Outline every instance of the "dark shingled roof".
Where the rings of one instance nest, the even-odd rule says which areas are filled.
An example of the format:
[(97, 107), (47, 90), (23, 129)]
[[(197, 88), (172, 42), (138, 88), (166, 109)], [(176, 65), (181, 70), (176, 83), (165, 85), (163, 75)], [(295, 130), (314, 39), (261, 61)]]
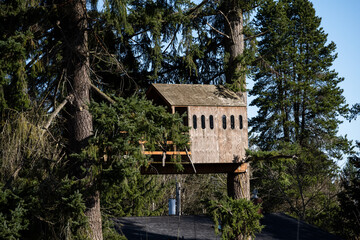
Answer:
[(216, 236), (214, 230), (214, 224), (211, 218), (204, 216), (161, 216), (159, 217), (127, 217), (116, 219), (115, 224), (116, 228), (126, 236), (128, 240), (175, 240), (179, 239), (194, 240), (220, 240), (221, 236)]
[(152, 84), (148, 91), (148, 93), (154, 90), (158, 92), (171, 106), (246, 106), (242, 97), (238, 95), (234, 92), (222, 86), (211, 85), (191, 84)]
[[(213, 220), (206, 216), (161, 216), (159, 217), (127, 217), (116, 219), (114, 220), (116, 229), (124, 234), (128, 240), (173, 240), (181, 239), (192, 240), (218, 240), (222, 237), (215, 235)], [(257, 234), (255, 240), (289, 240), (293, 239), (304, 240), (341, 240), (341, 239), (316, 227), (303, 222), (282, 213), (274, 213), (272, 214), (266, 214), (261, 222), (265, 227), (260, 234)]]
[(340, 238), (322, 230), (316, 227), (282, 213), (273, 213), (271, 214), (266, 214), (262, 220), (261, 219), (261, 224), (265, 225), (265, 227), (260, 234), (257, 234), (255, 240), (289, 240), (293, 239), (304, 240), (341, 240)]

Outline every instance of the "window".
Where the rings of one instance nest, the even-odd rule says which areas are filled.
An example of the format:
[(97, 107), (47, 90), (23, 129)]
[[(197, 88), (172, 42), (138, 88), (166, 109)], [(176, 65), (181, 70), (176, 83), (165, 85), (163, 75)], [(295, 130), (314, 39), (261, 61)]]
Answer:
[(188, 111), (187, 107), (175, 107), (175, 112), (180, 113), (178, 114), (182, 117), (183, 121), (183, 124), (186, 126), (188, 126), (188, 120), (189, 122), (188, 115)]
[(234, 115), (231, 115), (230, 120), (231, 125), (231, 129), (234, 129), (235, 127), (235, 119)]
[(197, 129), (197, 116), (195, 115), (193, 115), (193, 128), (196, 129)]
[(201, 125), (202, 129), (205, 129), (206, 125), (205, 127), (205, 117), (203, 114), (201, 117)]
[(243, 119), (242, 115), (239, 115), (239, 123), (240, 129), (243, 129)]
[(224, 114), (222, 117), (222, 121), (223, 129), (226, 129), (226, 117)]
[(213, 115), (210, 115), (209, 117), (209, 121), (210, 129), (213, 129), (214, 128), (214, 124)]

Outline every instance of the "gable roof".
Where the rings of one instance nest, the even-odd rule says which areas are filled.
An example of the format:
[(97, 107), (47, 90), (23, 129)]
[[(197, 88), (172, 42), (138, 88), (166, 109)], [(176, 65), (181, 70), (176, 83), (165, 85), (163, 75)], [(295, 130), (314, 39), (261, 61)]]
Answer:
[(155, 94), (152, 92), (155, 92), (161, 96), (170, 106), (237, 106), (247, 106), (243, 98), (234, 92), (222, 86), (218, 85), (187, 84), (152, 84), (148, 90), (147, 95)]

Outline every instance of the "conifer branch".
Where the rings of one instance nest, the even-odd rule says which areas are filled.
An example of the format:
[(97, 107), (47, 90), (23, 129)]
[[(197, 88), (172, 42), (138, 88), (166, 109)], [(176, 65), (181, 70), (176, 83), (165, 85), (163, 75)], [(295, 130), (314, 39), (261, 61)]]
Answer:
[(91, 88), (103, 98), (109, 102), (111, 104), (115, 104), (115, 101), (108, 96), (102, 91), (94, 85), (91, 82)]
[(267, 160), (272, 161), (270, 160), (275, 160), (283, 158), (290, 159), (296, 159), (299, 157), (296, 155), (267, 155), (258, 157), (256, 156), (251, 156), (251, 155), (247, 157), (246, 158), (244, 162), (246, 163), (252, 161), (256, 161)]
[(231, 35), (231, 39), (233, 39), (233, 30), (231, 26), (230, 22), (226, 15), (220, 10), (219, 9), (220, 14), (222, 14), (227, 22), (230, 30)]
[(42, 129), (47, 130), (51, 124), (53, 120), (58, 114), (63, 107), (70, 101), (72, 101), (74, 97), (73, 94), (70, 94), (70, 95), (66, 97), (64, 101), (58, 106), (50, 116), (48, 120)]
[(186, 14), (186, 15), (190, 15), (192, 14), (199, 9), (209, 1), (207, 0), (203, 0), (202, 2), (195, 7), (190, 9), (189, 10)]
[(163, 52), (163, 54), (166, 53), (167, 50), (174, 41), (176, 37), (178, 30), (179, 32), (180, 26), (179, 24), (177, 28), (175, 31), (171, 41), (170, 42)]
[(217, 29), (212, 26), (207, 22), (206, 24), (212, 28), (213, 30), (222, 35), (228, 38), (229, 39), (230, 39), (232, 38), (228, 35), (224, 33), (223, 33)]
[(261, 55), (258, 59), (257, 57), (257, 61), (260, 61), (261, 65), (262, 63), (263, 65), (266, 69), (270, 70), (271, 73), (279, 77), (281, 74), (273, 68), (270, 64), (266, 62), (262, 56)]
[(264, 31), (266, 32), (262, 32), (258, 34), (247, 37), (244, 38), (244, 41), (255, 38), (262, 36), (269, 32), (269, 30)]

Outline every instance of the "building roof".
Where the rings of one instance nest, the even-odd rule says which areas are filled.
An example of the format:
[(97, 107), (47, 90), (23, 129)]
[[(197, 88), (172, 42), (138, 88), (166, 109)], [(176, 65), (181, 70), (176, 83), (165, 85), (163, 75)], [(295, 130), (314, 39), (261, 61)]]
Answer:
[(153, 91), (157, 92), (170, 106), (246, 106), (244, 99), (239, 95), (232, 91), (222, 86), (218, 85), (212, 85), (190, 84), (152, 84), (148, 90), (147, 95)]
[(262, 220), (261, 219), (261, 224), (265, 226), (261, 233), (257, 234), (255, 240), (286, 240), (290, 239), (311, 240), (315, 239), (318, 240), (341, 240), (341, 238), (324, 231), (317, 227), (306, 223), (302, 221), (289, 216), (283, 213), (274, 213), (270, 214), (266, 214)]
[(212, 219), (206, 216), (157, 216), (155, 217), (126, 217), (115, 219), (115, 226), (118, 231), (119, 232), (124, 234), (128, 240), (138, 240), (142, 239), (151, 240), (176, 240), (180, 239), (195, 240), (220, 240), (222, 236), (216, 236), (214, 230), (214, 225)]
[[(221, 236), (215, 235), (214, 224), (211, 218), (206, 216), (159, 216), (157, 217), (127, 217), (115, 219), (115, 226), (118, 231), (123, 233), (127, 238), (129, 240), (137, 240), (141, 239), (154, 240), (175, 240), (179, 239), (190, 240), (217, 240), (221, 239)], [(273, 213), (271, 214), (266, 214), (260, 223), (266, 226), (265, 227), (260, 234), (256, 234), (256, 240), (285, 240), (292, 239), (311, 240), (315, 239), (320, 240), (341, 240), (341, 239), (314, 226), (298, 220), (282, 213)]]

